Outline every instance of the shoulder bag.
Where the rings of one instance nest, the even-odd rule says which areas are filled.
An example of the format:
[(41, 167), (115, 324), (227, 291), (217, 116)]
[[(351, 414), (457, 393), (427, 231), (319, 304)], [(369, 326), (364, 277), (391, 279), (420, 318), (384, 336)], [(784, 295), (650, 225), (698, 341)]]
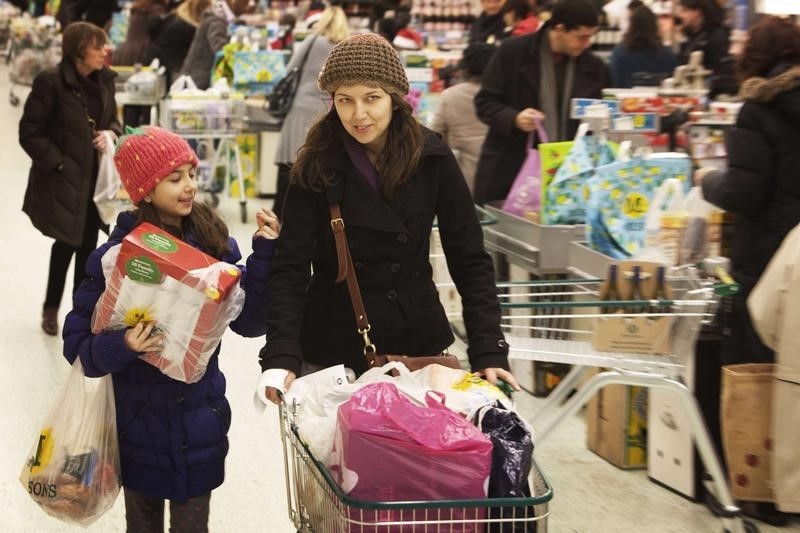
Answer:
[(279, 81), (268, 98), (268, 113), (275, 118), (282, 119), (287, 115), (291, 108), (293, 100), (297, 91), (302, 77), (302, 73), (310, 52), (318, 35), (314, 35), (301, 61), (300, 65), (294, 68), (286, 74), (286, 76)]
[(364, 344), (363, 352), (369, 368), (382, 366), (387, 363), (397, 361), (401, 362), (411, 371), (417, 370), (431, 364), (439, 364), (450, 368), (461, 369), (460, 363), (455, 355), (444, 353), (433, 356), (418, 356), (377, 354), (375, 345), (371, 341), (369, 335), (371, 327), (365, 310), (345, 233), (345, 226), (338, 203), (330, 203), (331, 225), (335, 240), (338, 260), (338, 273), (336, 283), (346, 281), (355, 316), (358, 333), (362, 336)]

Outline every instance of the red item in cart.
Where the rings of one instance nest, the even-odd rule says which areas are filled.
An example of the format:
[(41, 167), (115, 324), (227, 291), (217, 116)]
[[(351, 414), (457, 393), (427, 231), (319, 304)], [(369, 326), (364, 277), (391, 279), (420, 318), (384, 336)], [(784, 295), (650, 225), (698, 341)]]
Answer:
[[(331, 460), (334, 477), (349, 496), (356, 499), (381, 502), (486, 499), (493, 449), (490, 439), (471, 423), (429, 396), (427, 407), (416, 405), (400, 393), (395, 385), (390, 383), (377, 383), (365, 386), (339, 407), (334, 447)], [(349, 518), (369, 523), (398, 521), (399, 511), (363, 511), (352, 509)], [(444, 509), (454, 520), (485, 519), (485, 509)], [(451, 531), (474, 532), (485, 530), (483, 525), (453, 524)], [(412, 532), (414, 525), (379, 526), (379, 531)], [(354, 523), (350, 531), (362, 531)], [(376, 525), (363, 531), (375, 531)]]
[(156, 321), (155, 332), (165, 336), (161, 352), (144, 354), (141, 358), (175, 379), (189, 383), (199, 380), (205, 372), (206, 366), (228, 324), (240, 314), (245, 292), (239, 287), (240, 273), (238, 267), (219, 261), (147, 222), (137, 227), (124, 238), (112, 271), (106, 280), (106, 288), (97, 305), (91, 330), (96, 334), (103, 330), (133, 327), (138, 323)]

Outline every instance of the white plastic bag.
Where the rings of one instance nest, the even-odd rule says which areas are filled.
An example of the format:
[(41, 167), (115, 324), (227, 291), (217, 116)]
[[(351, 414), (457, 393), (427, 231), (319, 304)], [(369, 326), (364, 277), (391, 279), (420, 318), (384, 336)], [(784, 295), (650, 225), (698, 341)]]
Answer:
[(19, 480), (32, 499), (48, 514), (62, 521), (88, 526), (113, 506), (120, 488), (120, 469), (114, 393), (112, 377), (108, 375), (98, 378), (85, 378), (80, 359), (76, 358), (66, 383), (58, 395), (31, 448), (20, 475)]
[(101, 134), (105, 136), (106, 149), (99, 154), (99, 168), (93, 198), (101, 220), (106, 224), (113, 224), (118, 213), (127, 207), (130, 203), (117, 198), (121, 185), (119, 175), (113, 161), (113, 157), (115, 141), (111, 132), (102, 130)]

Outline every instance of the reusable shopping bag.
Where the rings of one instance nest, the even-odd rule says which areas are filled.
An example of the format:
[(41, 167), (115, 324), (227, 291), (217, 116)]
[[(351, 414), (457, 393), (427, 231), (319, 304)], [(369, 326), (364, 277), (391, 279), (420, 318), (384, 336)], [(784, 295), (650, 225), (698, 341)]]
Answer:
[(541, 162), (536, 142), (537, 138), (539, 143), (548, 143), (547, 135), (537, 119), (535, 132), (530, 132), (527, 147), (527, 155), (502, 206), (502, 210), (522, 217), (527, 212), (538, 212), (541, 205), (541, 195), (542, 185)]
[(592, 249), (616, 259), (625, 259), (638, 254), (645, 249), (647, 215), (651, 209), (656, 190), (668, 179), (673, 178), (683, 185), (685, 192), (690, 188), (691, 162), (687, 156), (675, 154), (664, 154), (647, 158), (635, 157), (626, 161), (619, 161), (597, 168), (592, 179), (588, 183), (589, 197), (586, 218), (587, 241)]
[[(583, 123), (579, 128), (574, 141), (552, 180), (547, 181), (542, 196), (542, 206), (541, 219), (543, 224), (584, 224), (586, 219), (586, 211), (589, 194), (587, 182), (594, 174), (595, 168), (614, 162), (615, 156), (612, 147), (602, 135), (590, 134), (588, 124)], [(540, 146), (540, 151), (547, 148)]]
[(19, 480), (32, 499), (48, 514), (62, 521), (88, 526), (113, 506), (120, 488), (120, 470), (114, 393), (111, 375), (95, 378), (85, 378), (80, 358), (76, 358), (68, 377), (36, 436), (20, 475)]
[(772, 398), (775, 369), (774, 364), (741, 364), (724, 366), (722, 380), (721, 425), (723, 446), (730, 480), (731, 492), (734, 498), (749, 501), (774, 501), (772, 481), (772, 438), (771, 431), (772, 409)]

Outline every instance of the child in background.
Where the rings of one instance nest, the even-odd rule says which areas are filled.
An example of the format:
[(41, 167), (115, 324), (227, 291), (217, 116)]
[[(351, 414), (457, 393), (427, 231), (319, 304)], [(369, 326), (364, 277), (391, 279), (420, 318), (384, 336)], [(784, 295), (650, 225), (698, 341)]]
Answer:
[[(121, 213), (108, 242), (93, 252), (86, 264), (87, 278), (74, 295), (74, 307), (67, 317), (63, 332), (65, 357), (72, 363), (79, 356), (86, 376), (93, 377), (112, 374), (115, 392), (122, 481), (125, 499), (127, 531), (147, 532), (164, 530), (164, 500), (170, 500), (171, 531), (207, 531), (210, 493), (223, 482), (231, 413), (225, 394), (225, 378), (218, 366), (219, 344), (210, 359), (205, 373), (199, 381), (189, 384), (174, 380), (140, 358), (144, 353), (158, 351), (163, 335), (150, 335), (156, 323), (140, 324), (125, 330), (104, 331), (96, 335), (90, 331), (93, 311), (105, 288), (105, 280), (101, 263), (102, 256), (142, 222), (149, 222), (219, 260), (234, 264), (242, 258), (236, 241), (229, 237), (226, 225), (209, 207), (194, 201), (197, 191), (196, 168), (198, 159), (184, 139), (157, 126), (129, 130), (119, 141), (114, 160), (122, 182), (137, 209)], [(263, 209), (257, 214), (258, 228), (252, 242), (253, 251), (243, 269), (242, 282), (246, 297), (242, 313), (229, 325), (237, 334), (250, 337), (265, 334), (265, 282), (279, 229), (278, 220), (271, 211)]]

